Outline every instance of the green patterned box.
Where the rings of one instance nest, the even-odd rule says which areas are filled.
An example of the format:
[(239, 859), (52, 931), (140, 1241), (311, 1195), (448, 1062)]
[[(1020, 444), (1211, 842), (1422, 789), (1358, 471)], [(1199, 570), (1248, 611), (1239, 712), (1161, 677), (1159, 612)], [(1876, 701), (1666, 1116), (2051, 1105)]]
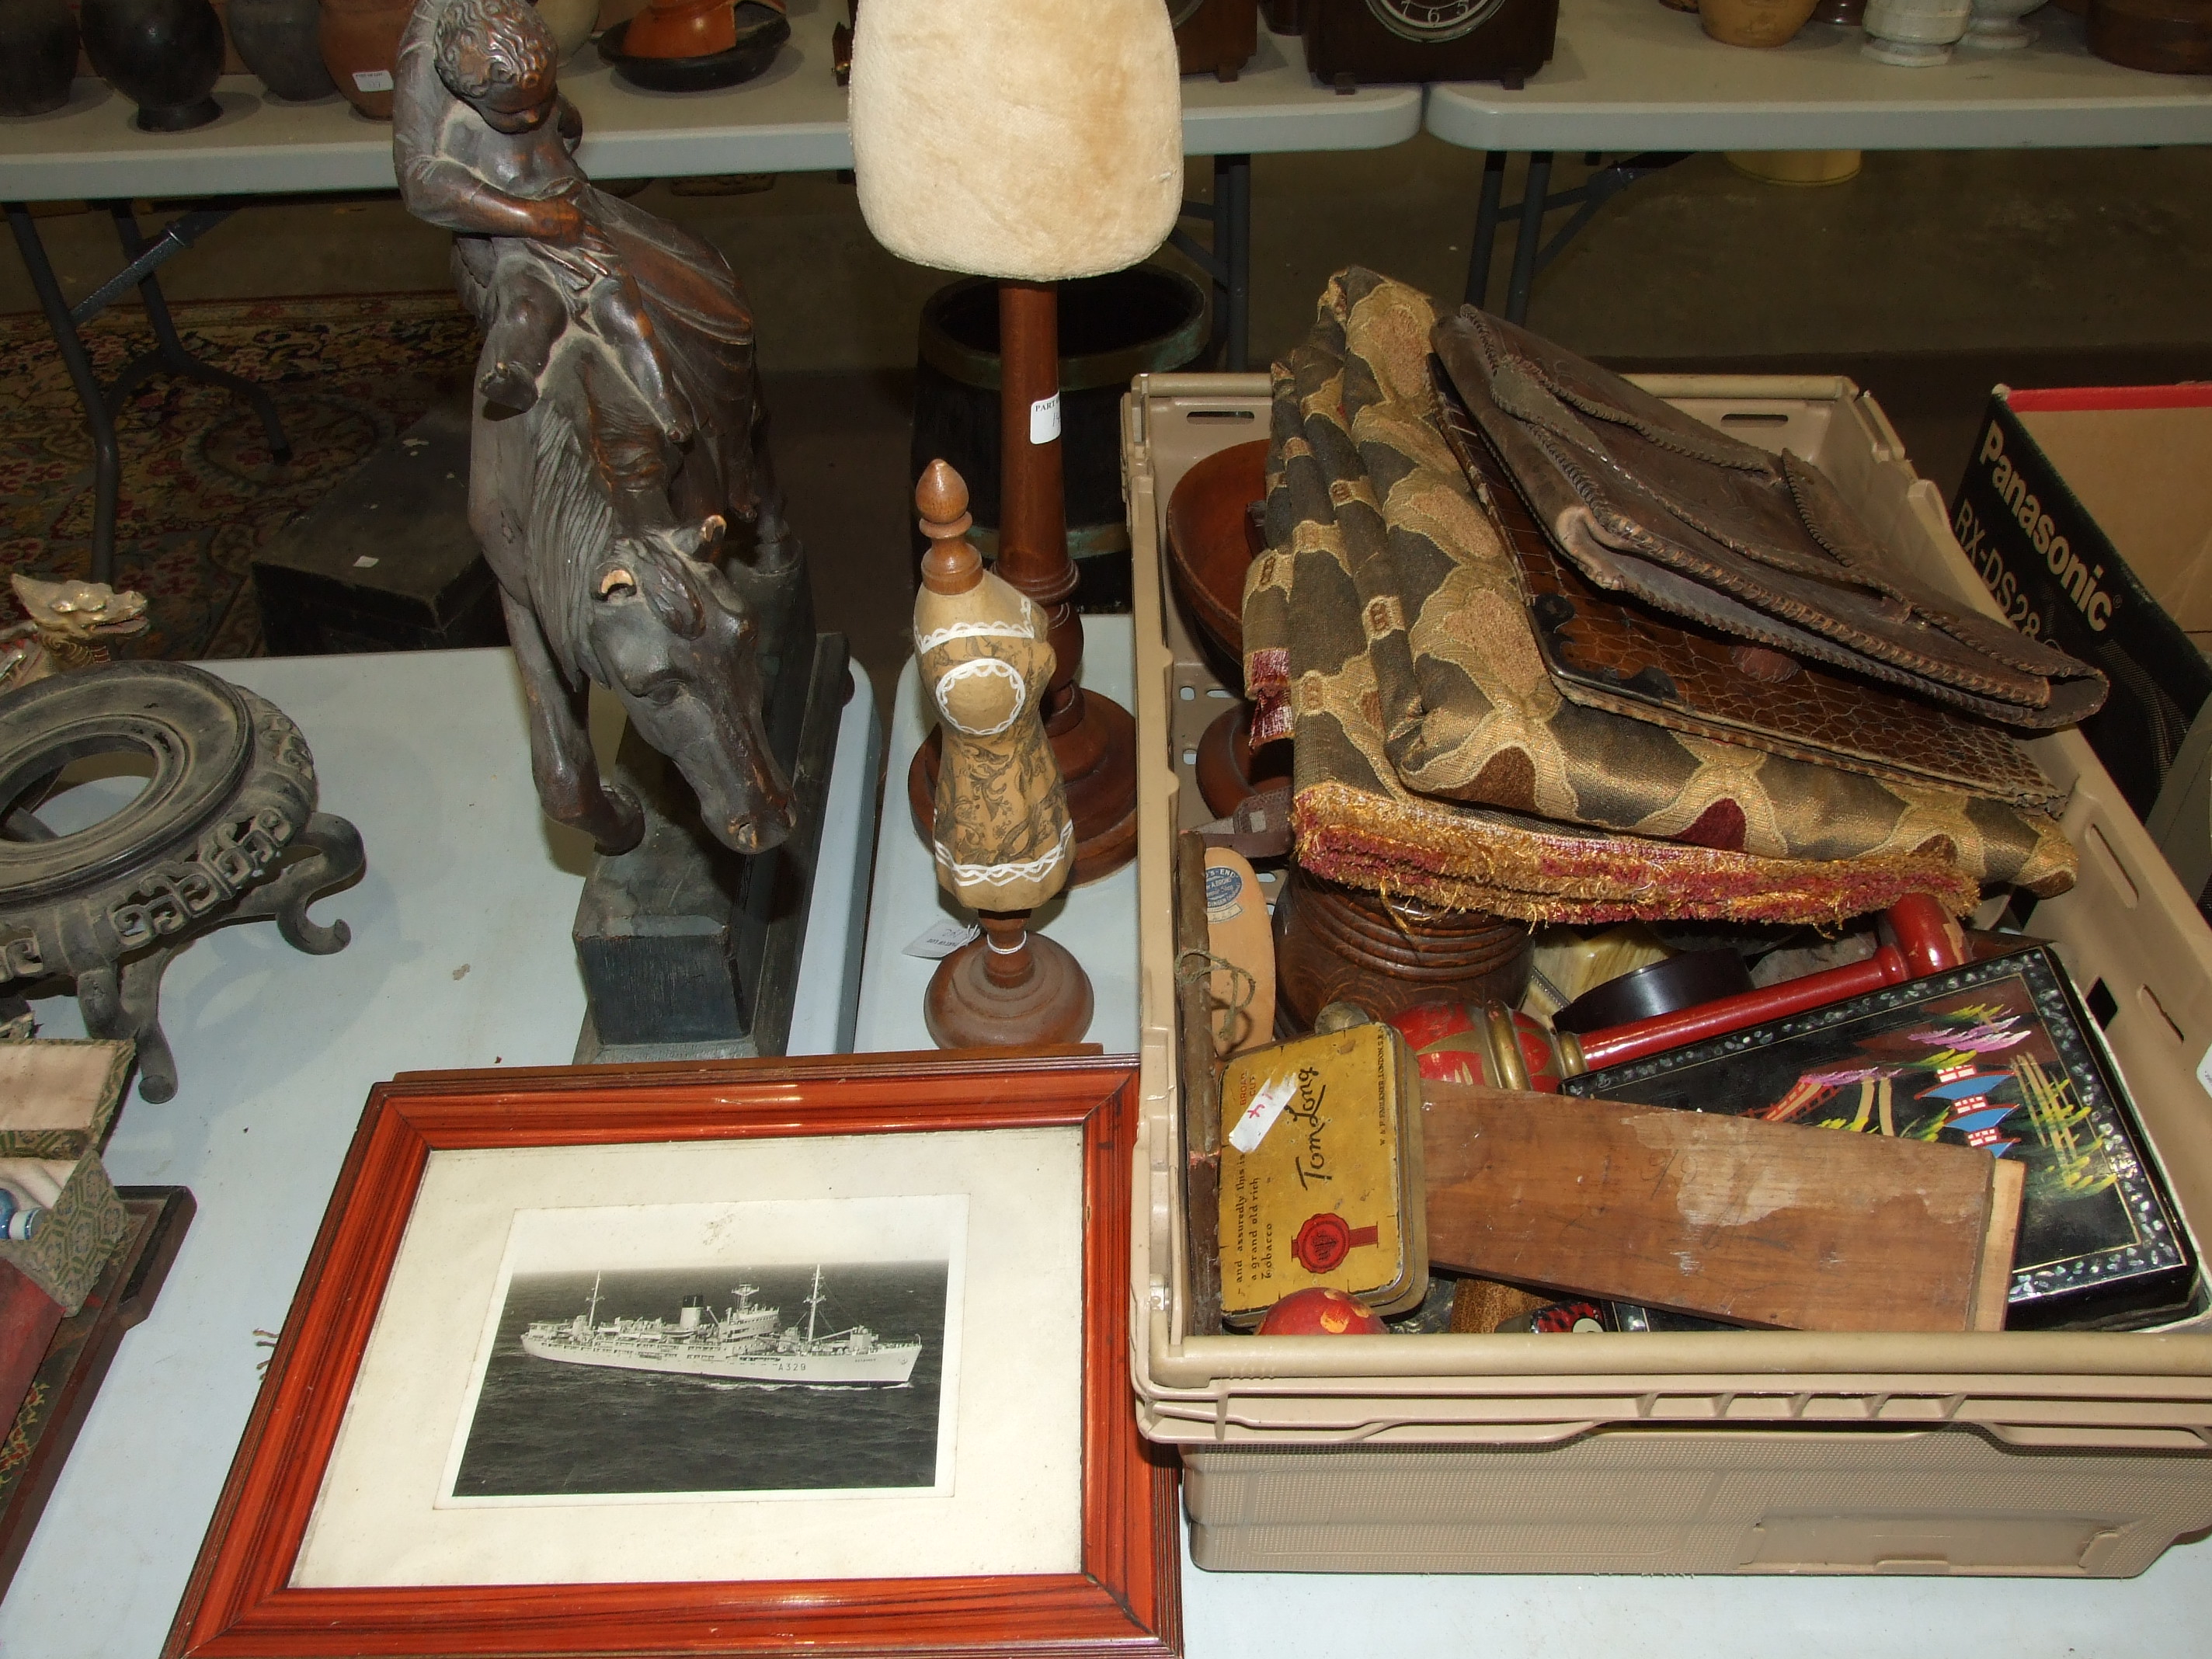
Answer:
[(0, 1181), (49, 1210), (33, 1237), (22, 1242), (0, 1241), (0, 1259), (14, 1265), (63, 1308), (65, 1316), (75, 1314), (129, 1229), (128, 1214), (95, 1153), (74, 1161), (0, 1158)]

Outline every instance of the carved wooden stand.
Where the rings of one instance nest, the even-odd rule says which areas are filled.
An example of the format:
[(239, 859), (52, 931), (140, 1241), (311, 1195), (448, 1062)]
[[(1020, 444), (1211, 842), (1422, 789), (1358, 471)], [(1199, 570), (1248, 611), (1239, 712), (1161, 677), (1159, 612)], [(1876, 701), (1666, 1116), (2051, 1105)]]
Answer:
[[(54, 976), (72, 981), (88, 1033), (137, 1043), (142, 1097), (157, 1103), (174, 1096), (177, 1068), (159, 1022), (160, 985), (168, 963), (196, 938), (230, 922), (272, 919), (287, 944), (311, 955), (337, 952), (350, 939), (343, 921), (325, 927), (308, 920), (306, 908), (318, 895), (352, 882), (365, 867), (361, 836), (347, 820), (317, 810), (318, 787), (311, 753), (294, 723), (267, 701), (187, 665), (136, 660), (46, 679), (0, 701), (0, 984)], [(155, 772), (138, 797), (110, 817), (76, 834), (57, 836), (33, 816), (36, 800), (72, 758), (135, 751), (153, 758)]]
[[(1045, 725), (1063, 781), (1077, 837), (1073, 884), (1096, 880), (1130, 860), (1136, 850), (1135, 725), (1121, 705), (1077, 684), (1083, 653), (1083, 623), (1070, 603), (1079, 576), (1066, 552), (1060, 446), (1057, 433), (1058, 354), (1055, 290), (1051, 283), (1006, 281), (1000, 284), (1002, 506), (997, 574), (1049, 613), (1057, 666), (1042, 702)], [(916, 754), (908, 777), (909, 802), (919, 831), (929, 838), (941, 741), (933, 732)], [(1048, 441), (1032, 442), (1033, 410), (1042, 402), (1055, 410)]]

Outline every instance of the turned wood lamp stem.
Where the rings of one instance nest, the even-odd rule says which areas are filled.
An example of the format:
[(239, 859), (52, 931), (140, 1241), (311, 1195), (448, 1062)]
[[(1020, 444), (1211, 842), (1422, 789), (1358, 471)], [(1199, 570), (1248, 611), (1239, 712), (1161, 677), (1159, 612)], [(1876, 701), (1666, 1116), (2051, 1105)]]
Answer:
[[(1082, 691), (1076, 683), (1083, 656), (1083, 626), (1071, 603), (1079, 578), (1066, 550), (1061, 442), (1059, 437), (1057, 291), (1054, 283), (1003, 280), (999, 291), (1001, 372), (1001, 507), (998, 572), (1002, 577), (1047, 612), (1056, 665), (1042, 704), (1047, 729), (1057, 734), (1080, 720)], [(1043, 442), (1031, 441), (1041, 404), (1048, 407), (1054, 435)]]

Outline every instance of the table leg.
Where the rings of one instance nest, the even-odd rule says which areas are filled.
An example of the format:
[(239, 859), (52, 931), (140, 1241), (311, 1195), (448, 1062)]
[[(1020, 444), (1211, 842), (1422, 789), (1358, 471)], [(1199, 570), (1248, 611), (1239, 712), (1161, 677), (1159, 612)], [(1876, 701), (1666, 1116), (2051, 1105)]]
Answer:
[(1525, 323), (1541, 240), (1549, 175), (1553, 160), (1553, 152), (1532, 152), (1520, 210), (1520, 222), (1504, 313), (1506, 319), (1517, 325)]
[(1508, 152), (1489, 151), (1485, 154), (1484, 170), (1464, 296), (1465, 302), (1480, 307), (1486, 305), (1495, 240), (1498, 227), (1503, 183)]
[(1167, 243), (1196, 264), (1211, 281), (1213, 309), (1212, 325), (1206, 355), (1209, 361), (1218, 361), (1224, 371), (1239, 372), (1246, 368), (1249, 355), (1249, 308), (1250, 275), (1250, 156), (1247, 155), (1215, 155), (1212, 198), (1208, 202), (1184, 201), (1180, 216), (1205, 220), (1210, 233), (1209, 246), (1201, 246), (1180, 226), (1171, 232)]
[(95, 461), (95, 495), (90, 580), (112, 583), (114, 525), (119, 488), (119, 452), (114, 426), (108, 407), (27, 204), (9, 203), (5, 209), (21, 257), (86, 415), (94, 445)]
[[(289, 464), (292, 453), (272, 400), (264, 389), (204, 362), (187, 351), (178, 335), (158, 283), (157, 268), (229, 215), (229, 207), (196, 210), (179, 219), (150, 248), (145, 242), (128, 201), (108, 204), (126, 262), (125, 270), (73, 308), (63, 294), (27, 204), (6, 204), (11, 230), (87, 418), (95, 453), (95, 494), (89, 578), (95, 582), (114, 582), (114, 542), (120, 483), (119, 451), (114, 416), (132, 392), (156, 374), (169, 373), (221, 386), (250, 403), (260, 421), (276, 465)], [(78, 330), (131, 285), (137, 286), (157, 342), (155, 349), (132, 359), (109, 388), (101, 388)]]
[(1226, 368), (1230, 373), (1244, 372), (1249, 365), (1249, 311), (1250, 277), (1250, 155), (1243, 154), (1215, 157), (1215, 183), (1218, 233), (1224, 246), (1227, 308)]
[[(271, 397), (262, 386), (208, 364), (185, 350), (177, 333), (155, 274), (149, 270), (137, 286), (157, 343), (155, 350), (141, 355), (125, 367), (106, 393), (110, 412), (118, 411), (136, 387), (157, 374), (167, 373), (220, 386), (248, 402), (257, 414), (276, 465), (287, 465), (293, 456)], [(125, 258), (136, 264), (146, 251), (133, 209), (126, 200), (109, 204)]]

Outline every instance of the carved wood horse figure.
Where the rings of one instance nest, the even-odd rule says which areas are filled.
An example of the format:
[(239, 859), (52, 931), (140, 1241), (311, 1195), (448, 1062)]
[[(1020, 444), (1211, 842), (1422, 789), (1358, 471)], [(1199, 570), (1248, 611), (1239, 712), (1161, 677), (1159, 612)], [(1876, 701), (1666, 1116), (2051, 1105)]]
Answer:
[[(676, 763), (696, 793), (709, 833), (744, 854), (778, 846), (793, 829), (793, 797), (760, 725), (763, 631), (772, 651), (799, 643), (776, 638), (806, 577), (797, 544), (784, 524), (754, 392), (750, 338), (658, 337), (698, 418), (680, 435), (623, 369), (614, 349), (589, 327), (570, 321), (556, 342), (528, 410), (514, 411), (478, 396), (472, 432), (471, 520), (495, 574), (528, 700), (534, 780), (546, 814), (590, 835), (603, 853), (627, 851), (642, 836), (643, 814), (629, 793), (599, 775), (586, 727), (587, 680), (612, 690), (646, 740)], [(501, 343), (496, 297), (507, 287), (493, 270), (489, 283), (462, 284), (488, 323), (480, 375), (497, 370)], [(730, 518), (753, 525), (750, 556), (722, 550)], [(539, 258), (528, 242), (493, 242), (499, 262)]]

